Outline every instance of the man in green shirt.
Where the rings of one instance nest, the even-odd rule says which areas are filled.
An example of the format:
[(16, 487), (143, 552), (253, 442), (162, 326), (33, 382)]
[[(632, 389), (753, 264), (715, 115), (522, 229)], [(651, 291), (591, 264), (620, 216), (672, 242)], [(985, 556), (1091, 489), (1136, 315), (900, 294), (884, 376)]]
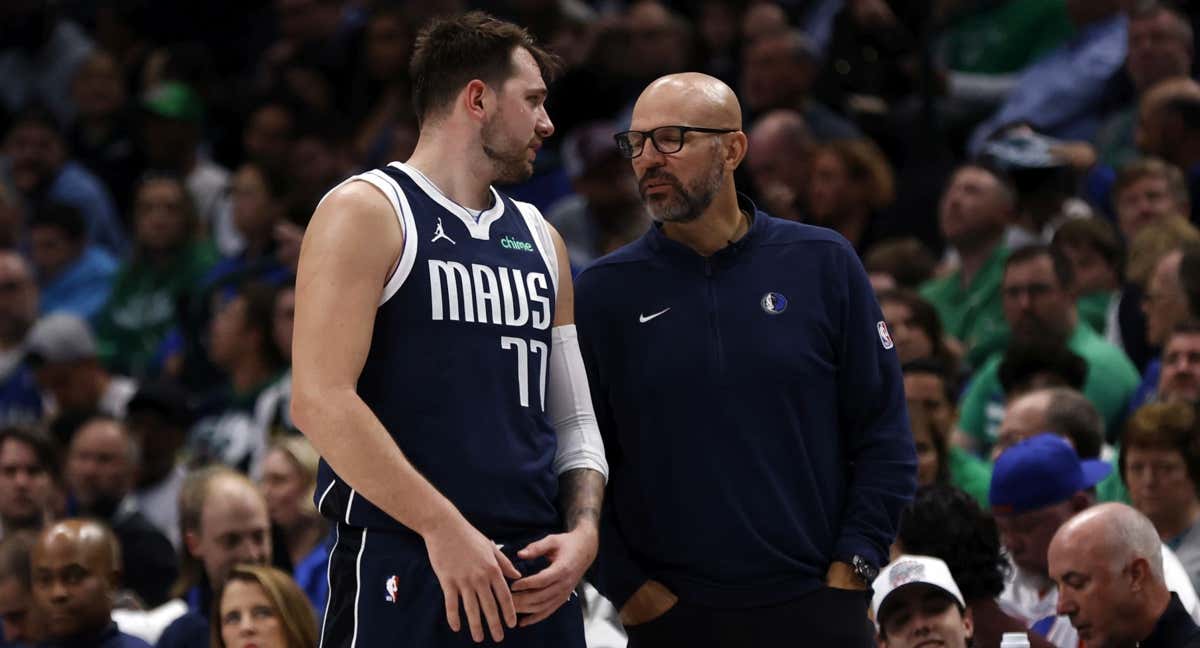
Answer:
[[(1108, 429), (1114, 429), (1140, 380), (1136, 369), (1123, 352), (1110, 344), (1079, 319), (1074, 300), (1073, 278), (1069, 261), (1046, 246), (1037, 245), (1023, 248), (1011, 254), (1005, 268), (1002, 291), (1004, 315), (1011, 329), (1014, 344), (1036, 340), (1061, 343), (1086, 361), (1088, 368), (1083, 392), (1101, 414)], [(975, 444), (977, 450), (985, 454), (996, 441), (999, 427), (1004, 415), (1004, 394), (997, 374), (1004, 352), (997, 352), (977, 372), (960, 402), (959, 430)]]
[(973, 368), (1002, 346), (1007, 333), (1000, 296), (1001, 282), (1007, 250), (1003, 244), (1005, 228), (1014, 219), (1015, 193), (1005, 178), (991, 168), (967, 163), (953, 174), (939, 204), (939, 223), (943, 236), (960, 260), (958, 269), (948, 275), (931, 280), (921, 287), (920, 294), (935, 306), (946, 333), (962, 341), (967, 348), (967, 363)]

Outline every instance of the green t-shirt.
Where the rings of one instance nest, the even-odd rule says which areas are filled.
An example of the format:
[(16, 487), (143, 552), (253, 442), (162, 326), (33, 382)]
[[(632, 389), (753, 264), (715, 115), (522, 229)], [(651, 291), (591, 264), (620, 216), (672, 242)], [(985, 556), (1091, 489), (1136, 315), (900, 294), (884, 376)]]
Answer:
[[(1123, 352), (1110, 344), (1081, 321), (1076, 327), (1067, 343), (1068, 348), (1086, 361), (1088, 368), (1083, 393), (1097, 409), (1110, 429), (1118, 425), (1129, 399), (1137, 388), (1141, 379), (1136, 369)], [(998, 370), (1004, 353), (997, 353), (990, 358), (976, 374), (960, 402), (959, 428), (976, 440), (981, 455), (986, 455), (995, 441), (1004, 413), (1004, 396), (998, 376)]]
[(970, 14), (952, 24), (945, 33), (940, 47), (945, 68), (959, 72), (995, 75), (1017, 73), (1042, 54), (1064, 42), (1072, 35), (1073, 29), (1064, 0), (1008, 0), (992, 8)]
[(1097, 151), (1099, 163), (1118, 169), (1139, 156), (1134, 141), (1138, 118), (1138, 112), (1136, 106), (1112, 114), (1103, 122), (1093, 141)]
[(1116, 448), (1116, 454), (1111, 458), (1112, 472), (1097, 485), (1096, 491), (1098, 503), (1115, 502), (1130, 504), (1128, 492), (1120, 476), (1119, 465), (1120, 449)]
[(973, 278), (969, 286), (963, 287), (961, 280), (961, 270), (929, 281), (920, 287), (920, 295), (933, 304), (938, 314), (945, 332), (963, 342), (968, 349), (967, 364), (976, 368), (988, 357), (1003, 347), (1008, 333), (1008, 327), (1003, 315), (1001, 289), (1005, 262), (1009, 251), (1002, 245), (998, 245), (984, 265)]
[(1076, 301), (1080, 320), (1087, 324), (1095, 331), (1102, 335), (1106, 333), (1108, 312), (1110, 305), (1118, 293), (1114, 291), (1093, 292), (1082, 296)]
[(962, 448), (955, 446), (949, 449), (947, 459), (949, 465), (950, 481), (952, 485), (962, 490), (972, 497), (986, 510), (989, 506), (989, 492), (992, 469), (991, 465)]
[(193, 289), (218, 259), (215, 249), (209, 243), (196, 243), (183, 248), (166, 266), (158, 266), (136, 259), (121, 265), (108, 303), (98, 317), (97, 334), (100, 357), (111, 370), (125, 375), (140, 376), (145, 374), (156, 357), (165, 336), (179, 321), (178, 305), (192, 294)]

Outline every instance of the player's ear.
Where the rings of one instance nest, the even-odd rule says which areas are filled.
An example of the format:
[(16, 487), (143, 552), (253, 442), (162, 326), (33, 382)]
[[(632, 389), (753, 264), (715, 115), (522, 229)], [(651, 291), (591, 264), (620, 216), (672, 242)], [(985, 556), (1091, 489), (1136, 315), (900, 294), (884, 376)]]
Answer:
[(484, 119), (491, 100), (489, 95), (490, 91), (487, 85), (481, 80), (477, 79), (472, 79), (465, 87), (462, 94), (462, 101), (465, 109), (472, 117), (481, 121)]

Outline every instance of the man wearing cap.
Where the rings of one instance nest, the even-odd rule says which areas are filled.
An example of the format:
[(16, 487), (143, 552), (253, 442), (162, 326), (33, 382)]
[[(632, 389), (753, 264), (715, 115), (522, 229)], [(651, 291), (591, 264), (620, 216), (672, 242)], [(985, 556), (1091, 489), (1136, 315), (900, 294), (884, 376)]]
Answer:
[(946, 563), (937, 557), (901, 555), (879, 573), (873, 584), (872, 608), (878, 631), (877, 642), (881, 648), (906, 648), (936, 642), (945, 648), (965, 648), (973, 635), (972, 615)]
[(1061, 527), (1050, 543), (1048, 558), (1051, 572), (1061, 592), (1057, 608), (1059, 613), (1067, 616), (1088, 648), (1135, 646), (1139, 648), (1200, 648), (1200, 629), (1184, 607), (1178, 595), (1170, 591), (1164, 579), (1163, 555), (1158, 534), (1151, 521), (1129, 506), (1113, 503), (1098, 506), (1077, 515)]
[(200, 98), (189, 85), (177, 81), (168, 81), (149, 89), (142, 98), (141, 104), (146, 116), (142, 136), (148, 164), (152, 169), (174, 173), (185, 179), (185, 184), (196, 206), (196, 213), (202, 223), (212, 228), (211, 233), (222, 255), (229, 256), (239, 251), (243, 244), (233, 225), (231, 212), (227, 195), (231, 176), (230, 172), (203, 155), (200, 149), (203, 106)]
[(186, 440), (187, 431), (191, 423), (191, 413), (186, 393), (176, 385), (164, 382), (151, 382), (141, 385), (127, 407), (126, 424), (131, 435), (138, 440), (141, 451), (141, 463), (134, 494), (138, 507), (150, 522), (164, 534), (178, 550), (181, 545), (179, 518), (179, 495), (186, 476), (186, 469), (177, 458)]
[[(1067, 440), (1054, 434), (1043, 433), (1021, 441), (1006, 449), (996, 461), (989, 493), (989, 500), (999, 528), (1002, 542), (1015, 566), (1012, 577), (1000, 597), (1001, 605), (1012, 614), (1026, 621), (1031, 630), (1043, 636), (1060, 648), (1074, 648), (1079, 645), (1079, 636), (1067, 617), (1059, 616), (1056, 610), (1060, 594), (1050, 576), (1047, 553), (1051, 538), (1067, 520), (1096, 503), (1093, 488), (1111, 472), (1111, 464), (1098, 460), (1081, 460)], [(1196, 593), (1184, 569), (1172, 551), (1163, 546), (1164, 573), (1168, 587), (1178, 593), (1186, 609), (1195, 617), (1198, 611)]]
[(95, 338), (86, 322), (76, 316), (63, 313), (46, 315), (35, 323), (27, 339), (28, 361), (34, 372), (37, 383), (46, 396), (46, 410), (53, 416), (66, 412), (81, 413), (99, 413), (118, 418), (125, 417), (127, 404), (136, 391), (136, 382), (129, 378), (110, 374), (99, 362)]

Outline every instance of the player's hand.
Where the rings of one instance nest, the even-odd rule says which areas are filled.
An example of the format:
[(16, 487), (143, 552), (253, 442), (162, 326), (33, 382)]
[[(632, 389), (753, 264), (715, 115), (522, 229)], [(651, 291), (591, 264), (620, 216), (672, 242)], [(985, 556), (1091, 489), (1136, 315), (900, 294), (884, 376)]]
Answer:
[(538, 623), (553, 614), (569, 598), (596, 556), (598, 545), (598, 531), (590, 525), (582, 525), (568, 533), (550, 535), (523, 548), (517, 555), (523, 559), (532, 559), (541, 556), (547, 557), (550, 562), (548, 567), (534, 575), (520, 579), (512, 585), (513, 597), (517, 612), (524, 615), (520, 622), (522, 627)]
[(477, 644), (485, 639), (484, 621), (494, 641), (499, 642), (504, 638), (503, 626), (516, 627), (517, 618), (512, 596), (505, 578), (519, 579), (521, 575), (495, 544), (462, 518), (436, 528), (424, 536), (432, 567), (443, 591), (447, 620), (454, 633), (461, 631), (460, 601), (468, 622), (472, 638)]

